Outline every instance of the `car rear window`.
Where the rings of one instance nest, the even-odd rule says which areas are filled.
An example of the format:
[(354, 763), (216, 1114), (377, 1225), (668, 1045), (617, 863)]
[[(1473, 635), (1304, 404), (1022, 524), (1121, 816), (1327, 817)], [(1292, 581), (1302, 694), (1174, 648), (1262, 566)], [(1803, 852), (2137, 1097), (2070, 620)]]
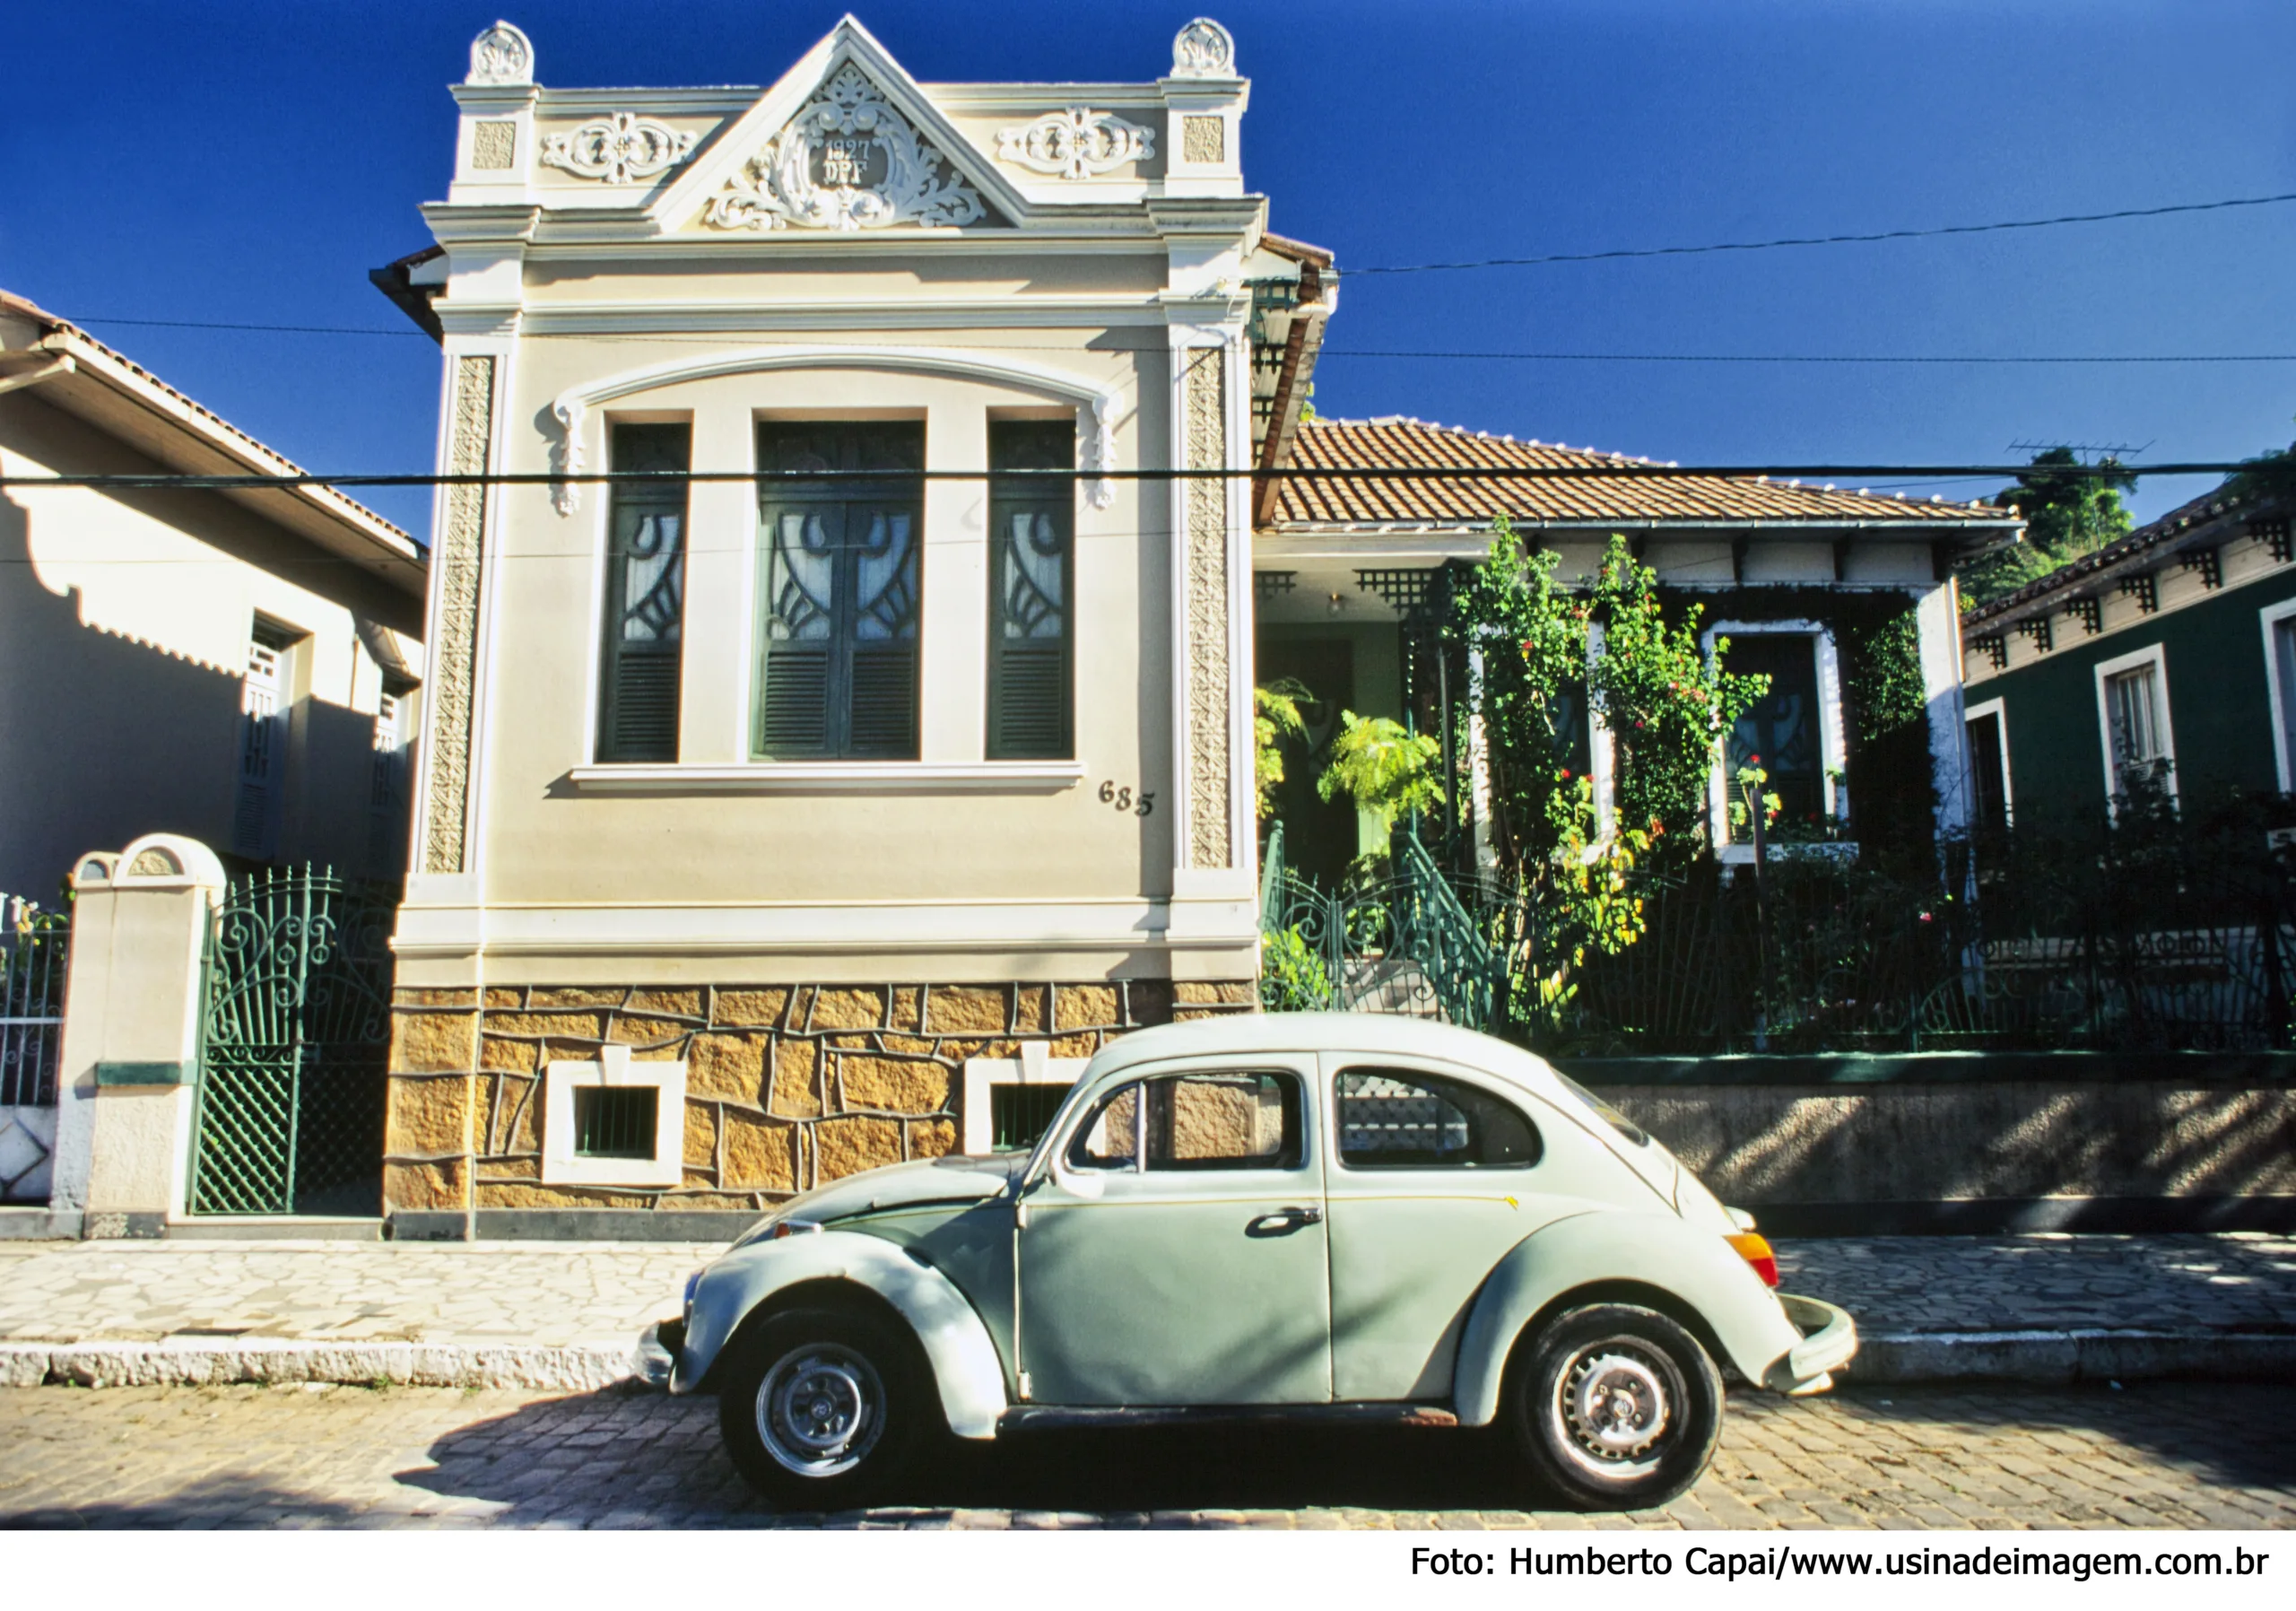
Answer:
[(1629, 1141), (1638, 1145), (1648, 1146), (1651, 1140), (1649, 1135), (1590, 1090), (1556, 1070), (1555, 1077), (1570, 1093)]
[(1526, 1168), (1539, 1162), (1543, 1144), (1528, 1117), (1500, 1098), (1467, 1083), (1413, 1070), (1357, 1067), (1341, 1072), (1335, 1083), (1340, 1161), (1349, 1168)]

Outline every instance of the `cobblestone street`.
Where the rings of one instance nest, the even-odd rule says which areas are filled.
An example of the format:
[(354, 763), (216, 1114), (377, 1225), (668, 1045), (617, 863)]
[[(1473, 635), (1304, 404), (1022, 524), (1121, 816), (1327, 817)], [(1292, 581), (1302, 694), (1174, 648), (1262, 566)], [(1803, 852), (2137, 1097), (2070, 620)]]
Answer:
[(964, 1451), (919, 1481), (912, 1505), (830, 1518), (777, 1516), (749, 1497), (718, 1447), (714, 1400), (676, 1399), (626, 1387), (578, 1395), (400, 1389), (265, 1387), (0, 1389), (0, 1524), (49, 1527), (693, 1527), (710, 1526), (1468, 1528), (1704, 1527), (2296, 1527), (2296, 1388), (2160, 1383), (2114, 1389), (1869, 1388), (1799, 1402), (1746, 1393), (1734, 1398), (1720, 1453), (1701, 1485), (1662, 1511), (1595, 1519), (1522, 1511), (1502, 1444), (1458, 1432), (1247, 1429), (1039, 1433)]

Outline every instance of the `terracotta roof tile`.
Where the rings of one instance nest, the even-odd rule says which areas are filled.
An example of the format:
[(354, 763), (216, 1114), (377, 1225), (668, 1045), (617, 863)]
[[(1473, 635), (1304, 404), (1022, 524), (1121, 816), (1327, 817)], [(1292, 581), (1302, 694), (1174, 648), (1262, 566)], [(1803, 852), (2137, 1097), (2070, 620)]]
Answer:
[[(1822, 489), (1754, 477), (1699, 476), (1674, 478), (1586, 476), (1552, 479), (1458, 478), (1287, 478), (1280, 487), (1274, 525), (1482, 526), (1503, 511), (1519, 524), (1614, 522), (1624, 524), (1805, 520), (1818, 526), (1882, 522), (1929, 526), (2013, 520), (2013, 514), (1992, 507)], [(1325, 469), (1361, 467), (1452, 469), (1648, 465), (1653, 460), (1501, 437), (1396, 416), (1302, 422), (1296, 433), (1289, 463), (1294, 467)]]

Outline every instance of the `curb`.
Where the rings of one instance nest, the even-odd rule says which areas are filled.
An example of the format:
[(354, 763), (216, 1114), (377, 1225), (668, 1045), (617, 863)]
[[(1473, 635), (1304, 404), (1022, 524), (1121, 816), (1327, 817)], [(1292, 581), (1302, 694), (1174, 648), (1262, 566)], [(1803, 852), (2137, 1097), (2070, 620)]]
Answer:
[(88, 1342), (52, 1345), (0, 1343), (0, 1387), (34, 1387), (48, 1383), (94, 1388), (103, 1387), (293, 1383), (587, 1390), (604, 1388), (639, 1374), (631, 1346), (606, 1345), (541, 1345), (407, 1343), (335, 1343), (288, 1338), (181, 1339), (155, 1342)]
[[(0, 1388), (57, 1384), (86, 1387), (313, 1383), (587, 1391), (640, 1377), (633, 1348), (616, 1345), (498, 1345), (439, 1343), (336, 1343), (294, 1339), (177, 1338), (157, 1342), (98, 1341), (55, 1345), (0, 1343)], [(1867, 1334), (1844, 1377), (1855, 1385), (2008, 1382), (2049, 1384), (2185, 1378), (2257, 1381), (2296, 1381), (2296, 1332), (2091, 1329)]]
[(1854, 1383), (1934, 1383), (1997, 1381), (2048, 1384), (2184, 1378), (2255, 1381), (2296, 1381), (2296, 1332), (2205, 1329), (2070, 1328), (2001, 1331), (1868, 1333), (1845, 1374)]

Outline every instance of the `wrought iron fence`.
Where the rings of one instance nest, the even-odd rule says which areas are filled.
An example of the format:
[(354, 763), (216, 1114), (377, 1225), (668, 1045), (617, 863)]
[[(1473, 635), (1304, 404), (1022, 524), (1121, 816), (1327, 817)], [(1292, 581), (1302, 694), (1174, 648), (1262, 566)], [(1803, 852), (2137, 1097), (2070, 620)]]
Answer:
[(329, 871), (308, 867), (265, 872), (234, 884), (218, 915), (211, 945), (190, 1206), (197, 1214), (373, 1214), (378, 1211), (389, 1008), (391, 900), (387, 887), (340, 879)]
[(1484, 923), (1470, 910), (1416, 840), (1399, 838), (1388, 870), (1353, 876), (1336, 891), (1326, 892), (1286, 866), (1281, 824), (1276, 825), (1264, 851), (1261, 899), (1263, 1004), (1272, 1009), (1374, 1011), (1437, 1018), (1481, 1029), (1492, 1023), (1503, 974)]
[(2289, 1045), (2296, 919), (2288, 880), (2268, 859), (2187, 853), (2149, 858), (2018, 856), (2004, 843), (1950, 857), (1947, 878), (1933, 883), (1836, 863), (1789, 860), (1769, 866), (1762, 879), (1703, 863), (1656, 885), (1645, 897), (1646, 934), (1620, 954), (1588, 958), (1570, 996), (1547, 1020), (1514, 1024), (1519, 1039), (1581, 1055), (1692, 1054), (1733, 1051), (2016, 1049), (2254, 1050)]
[(0, 1107), (46, 1107), (55, 1105), (70, 933), (68, 913), (47, 911), (18, 897), (0, 895)]
[(1392, 875), (1325, 893), (1284, 868), (1280, 832), (1272, 838), (1263, 884), (1263, 1000), (1270, 1006), (1416, 1012), (1483, 1028), (1547, 1050), (1582, 1056), (1963, 1049), (2262, 1050), (2296, 1044), (2296, 876), (2258, 847), (2193, 835), (2029, 836), (1949, 848), (1935, 875), (1898, 875), (1830, 858), (1784, 856), (1756, 870), (1704, 860), (1645, 879), (1641, 936), (1613, 954), (1588, 954), (1555, 1002), (1540, 1002), (1520, 937), (1538, 921), (1529, 896), (1489, 878), (1445, 877), (1415, 841), (1400, 840)]

